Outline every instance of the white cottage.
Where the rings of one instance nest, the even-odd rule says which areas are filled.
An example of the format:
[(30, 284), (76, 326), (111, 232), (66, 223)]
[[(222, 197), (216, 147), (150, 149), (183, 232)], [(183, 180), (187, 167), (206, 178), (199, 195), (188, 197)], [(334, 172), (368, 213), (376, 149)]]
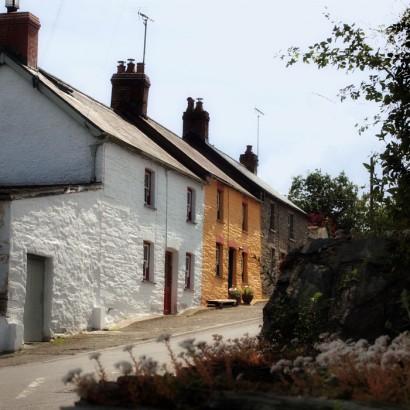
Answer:
[[(37, 33), (40, 26), (38, 19), (29, 13), (13, 12), (0, 14), (0, 343), (0, 351), (13, 351), (22, 346), (23, 342), (47, 340), (60, 333), (72, 333), (91, 328), (101, 329), (122, 319), (152, 314), (171, 314), (200, 305), (204, 187), (204, 181), (171, 156), (141, 131), (105, 106), (37, 67)], [(131, 63), (113, 76), (113, 107), (140, 111), (140, 115), (146, 115), (149, 81), (140, 66), (137, 72)], [(130, 94), (136, 98), (125, 106), (121, 96)], [(127, 79), (137, 85), (134, 89), (125, 88), (122, 80)], [(118, 74), (125, 75), (116, 82)]]

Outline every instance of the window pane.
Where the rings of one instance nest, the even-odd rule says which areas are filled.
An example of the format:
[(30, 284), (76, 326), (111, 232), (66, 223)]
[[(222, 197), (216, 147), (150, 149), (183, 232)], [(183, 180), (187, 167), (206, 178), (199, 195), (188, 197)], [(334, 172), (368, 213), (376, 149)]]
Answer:
[(185, 275), (185, 287), (188, 289), (190, 289), (191, 285), (191, 263), (192, 259), (190, 254), (186, 254), (186, 258)]
[(151, 182), (152, 175), (150, 171), (149, 170), (145, 170), (144, 190), (144, 200), (147, 205), (151, 205), (151, 192), (152, 180)]
[(188, 188), (187, 193), (187, 220), (192, 221), (192, 199), (193, 201), (192, 189), (190, 188)]
[(221, 248), (220, 244), (216, 244), (216, 275), (219, 276), (221, 275), (220, 261), (221, 255)]
[(143, 249), (144, 247), (143, 266), (143, 279), (148, 280), (149, 280), (150, 264), (150, 244), (146, 242), (144, 242)]

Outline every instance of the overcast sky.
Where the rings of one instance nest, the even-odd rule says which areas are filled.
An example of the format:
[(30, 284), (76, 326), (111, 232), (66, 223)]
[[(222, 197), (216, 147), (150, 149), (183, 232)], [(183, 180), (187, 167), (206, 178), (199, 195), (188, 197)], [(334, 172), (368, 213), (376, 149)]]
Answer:
[[(103, 103), (110, 105), (111, 88), (110, 77), (116, 70), (117, 61), (132, 58), (142, 62), (144, 25), (138, 15), (139, 11), (150, 17), (147, 33), (146, 72), (151, 81), (148, 115), (181, 136), (182, 114), (186, 107), (186, 97), (204, 98), (204, 108), (211, 114), (209, 142), (237, 160), (249, 144), (255, 152), (259, 151), (259, 175), (272, 186), (284, 194), (288, 193), (292, 177), (318, 168), (334, 176), (344, 170), (350, 179), (358, 185), (367, 184), (368, 176), (362, 165), (372, 152), (379, 150), (380, 144), (374, 136), (375, 130), (359, 137), (355, 124), (362, 122), (364, 117), (374, 114), (376, 107), (365, 102), (340, 103), (337, 94), (340, 88), (352, 82), (354, 78), (332, 69), (321, 70), (302, 64), (288, 68), (277, 56), (291, 46), (306, 47), (329, 36), (332, 25), (322, 14), (327, 11), (334, 19), (357, 24), (371, 32), (371, 28), (396, 21), (408, 2), (402, 0), (148, 0), (20, 0), (20, 11), (29, 11), (39, 17), (42, 24), (39, 41), (39, 66)], [(259, 119), (259, 148), (257, 142), (257, 114), (255, 107), (264, 113)]]

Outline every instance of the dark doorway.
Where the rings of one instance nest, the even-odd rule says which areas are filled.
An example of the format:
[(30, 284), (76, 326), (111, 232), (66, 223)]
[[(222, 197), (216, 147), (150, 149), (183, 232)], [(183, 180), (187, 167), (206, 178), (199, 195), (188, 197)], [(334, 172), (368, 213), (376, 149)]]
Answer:
[(233, 248), (229, 248), (228, 263), (228, 289), (234, 286), (234, 269), (235, 249)]

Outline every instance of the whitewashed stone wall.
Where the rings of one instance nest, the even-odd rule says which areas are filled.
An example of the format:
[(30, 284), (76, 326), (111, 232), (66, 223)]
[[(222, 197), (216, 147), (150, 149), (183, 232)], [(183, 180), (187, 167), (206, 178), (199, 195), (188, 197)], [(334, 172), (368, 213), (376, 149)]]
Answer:
[(95, 163), (93, 152), (98, 141), (85, 128), (68, 118), (64, 112), (51, 102), (28, 82), (7, 65), (1, 65), (0, 70), (0, 139), (1, 143), (0, 156), (0, 186), (41, 184), (85, 183), (94, 179), (94, 175), (97, 171), (96, 179), (101, 181), (101, 175), (98, 175), (99, 165)]
[[(172, 311), (175, 313), (186, 308), (200, 306), (200, 298), (202, 258), (202, 237), (204, 192), (203, 185), (163, 167), (154, 162), (130, 153), (113, 144), (107, 144), (105, 150), (104, 215), (101, 242), (102, 255), (101, 266), (102, 283), (101, 292), (101, 303), (109, 309), (107, 316), (108, 323), (116, 321), (124, 317), (145, 314), (162, 313), (164, 297), (164, 267), (166, 250), (173, 251), (174, 273), (173, 302)], [(149, 282), (142, 282), (143, 244), (144, 240), (152, 242), (154, 254), (153, 279)], [(155, 180), (155, 206), (151, 208), (144, 205), (144, 175), (146, 167), (153, 171)], [(194, 290), (184, 290), (185, 256), (186, 252), (194, 254)], [(188, 185), (196, 191), (196, 224), (186, 222), (186, 196)], [(123, 266), (122, 274), (113, 279), (110, 270), (118, 264)], [(113, 251), (118, 248), (125, 250), (119, 254)]]
[[(55, 334), (76, 332), (92, 326), (92, 316), (94, 307), (101, 307), (106, 316), (106, 325), (113, 324), (121, 319), (162, 313), (164, 300), (164, 272), (165, 250), (174, 251), (174, 262), (173, 313), (200, 305), (202, 254), (202, 240), (204, 191), (201, 184), (108, 142), (103, 148), (104, 188), (100, 190), (10, 201), (10, 212), (4, 212), (11, 228), (7, 231), (7, 222), (0, 227), (0, 241), (9, 236), (10, 245), (9, 256), (4, 256), (8, 261), (0, 272), (0, 284), (8, 272), (8, 304), (7, 319), (0, 317), (0, 350), (5, 350), (14, 326), (23, 324), (27, 264), (27, 253), (46, 257), (45, 310), (45, 337), (51, 337)], [(142, 282), (143, 240), (153, 241), (154, 251), (154, 277), (152, 283)], [(155, 171), (155, 209), (144, 206), (144, 177), (145, 167)], [(185, 252), (194, 254), (194, 290), (184, 290)], [(186, 222), (186, 193), (188, 185), (196, 191), (196, 224)]]

